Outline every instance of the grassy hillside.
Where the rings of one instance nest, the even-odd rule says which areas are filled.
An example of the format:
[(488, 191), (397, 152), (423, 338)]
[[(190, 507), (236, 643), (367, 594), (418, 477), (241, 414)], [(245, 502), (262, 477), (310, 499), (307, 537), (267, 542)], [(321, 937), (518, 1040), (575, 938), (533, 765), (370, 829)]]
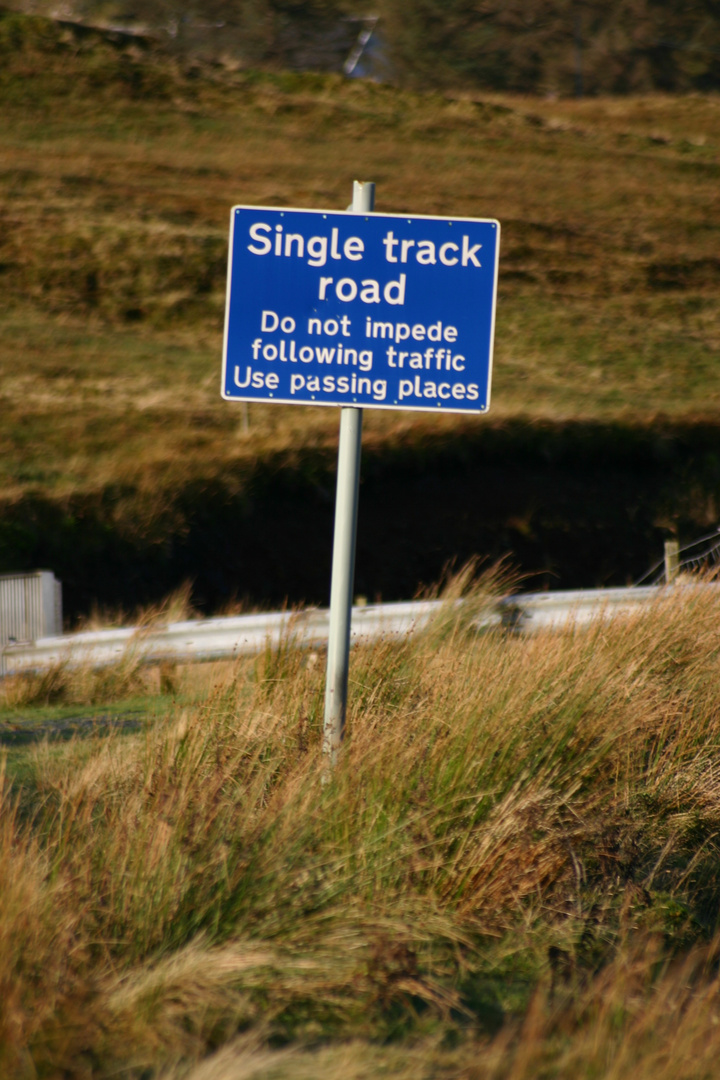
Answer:
[[(206, 1080), (397, 1077), (478, 1080), (706, 1080), (718, 1064), (718, 598), (672, 589), (659, 609), (621, 623), (528, 638), (474, 632), (472, 617), (504, 583), (458, 580), (447, 591), (469, 597), (411, 640), (357, 647), (351, 666), (349, 739), (331, 778), (320, 756), (323, 657), (287, 646), (253, 660), (185, 669), (62, 670), (2, 683), (0, 708), (0, 1075), (11, 1080)], [(49, 561), (64, 579), (69, 610), (88, 610), (94, 599), (132, 602), (168, 591), (174, 580), (198, 576), (208, 607), (231, 596), (320, 595), (327, 582), (336, 412), (251, 408), (246, 432), (239, 411), (217, 399), (228, 207), (233, 201), (344, 207), (354, 175), (377, 181), (379, 209), (498, 215), (504, 226), (495, 405), (488, 421), (367, 413), (357, 590), (409, 593), (450, 554), (514, 549), (525, 567), (607, 579), (645, 561), (667, 532), (715, 525), (720, 464), (717, 223), (718, 107), (714, 98), (563, 102), (423, 96), (333, 79), (183, 68), (153, 51), (26, 20), (0, 18), (1, 191), (0, 270), (0, 570)]]
[[(343, 208), (354, 177), (376, 180), (378, 210), (497, 216), (503, 227), (493, 406), (486, 421), (366, 412), (366, 445), (381, 460), (393, 447), (432, 457), (440, 447), (469, 445), (513, 419), (526, 433), (540, 421), (561, 441), (567, 420), (617, 425), (642, 443), (662, 413), (671, 443), (689, 423), (717, 424), (720, 393), (717, 229), (720, 102), (710, 96), (564, 101), (419, 95), (332, 76), (266, 74), (197, 65), (186, 69), (145, 43), (129, 45), (89, 33), (80, 37), (41, 19), (0, 17), (0, 86), (2, 165), (0, 176), (0, 395), (0, 499), (13, 526), (0, 531), (0, 569), (17, 569), (19, 561), (65, 558), (44, 544), (45, 520), (89, 520), (100, 535), (120, 536), (140, 564), (143, 549), (168, 550), (196, 527), (183, 509), (200, 491), (222, 489), (221, 503), (252, 492), (259, 461), (297, 487), (297, 467), (330, 469), (338, 422), (335, 410), (252, 406), (247, 433), (238, 407), (218, 400), (228, 212), (232, 202)], [(709, 512), (696, 502), (688, 517), (704, 529)], [(520, 505), (505, 520), (506, 529), (529, 511)], [(533, 437), (519, 433), (515, 450), (531, 447)], [(611, 450), (598, 443), (597, 468)], [(232, 586), (240, 593), (249, 586), (242, 576)]]
[[(191, 669), (145, 704), (146, 730), (81, 731), (71, 743), (19, 741), (18, 732), (47, 731), (48, 714), (27, 709), (39, 696), (38, 680), (5, 684), (3, 720), (15, 715), (15, 742), (7, 752), (0, 850), (0, 1070), (8, 1080), (127, 1077), (131, 1080), (418, 1077), (475, 1080), (702, 1080), (715, 1075), (718, 1051), (718, 710), (718, 599), (676, 589), (659, 609), (624, 622), (525, 639), (473, 632), (471, 618), (497, 586), (486, 581), (473, 589), (463, 618), (448, 608), (428, 630), (408, 641), (361, 647), (352, 654), (350, 735), (334, 775), (326, 780), (319, 747), (324, 667), (315, 654), (287, 648), (241, 664)], [(114, 716), (137, 709), (138, 671), (104, 672), (102, 688), (88, 673), (54, 673), (69, 703), (116, 698)]]

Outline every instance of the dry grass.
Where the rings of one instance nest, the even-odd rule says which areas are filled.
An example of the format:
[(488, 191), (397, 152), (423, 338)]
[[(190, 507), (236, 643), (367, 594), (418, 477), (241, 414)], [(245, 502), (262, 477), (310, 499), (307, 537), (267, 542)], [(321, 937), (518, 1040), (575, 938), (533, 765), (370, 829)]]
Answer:
[[(0, 569), (12, 571), (50, 565), (64, 582), (68, 618), (86, 615), (94, 601), (132, 608), (195, 578), (194, 603), (208, 612), (237, 596), (253, 603), (326, 602), (326, 576), (319, 577), (318, 525), (294, 513), (296, 505), (326, 507), (331, 498), (338, 419), (334, 409), (250, 405), (247, 432), (239, 409), (218, 398), (228, 210), (233, 202), (344, 208), (355, 175), (377, 181), (379, 210), (498, 216), (503, 230), (493, 407), (487, 420), (365, 410), (366, 474), (388, 477), (386, 500), (396, 502), (407, 462), (418, 472), (442, 458), (447, 475), (467, 472), (443, 508), (449, 526), (433, 536), (410, 503), (402, 510), (429, 559), (412, 562), (389, 530), (374, 528), (371, 547), (388, 549), (384, 567), (359, 568), (364, 594), (397, 599), (436, 577), (447, 558), (514, 553), (523, 569), (569, 586), (637, 578), (653, 561), (668, 530), (690, 540), (717, 525), (717, 403), (720, 399), (717, 232), (718, 100), (714, 95), (549, 101), (512, 97), (421, 94), (330, 76), (277, 74), (200, 66), (189, 72), (162, 55), (123, 53), (89, 38), (81, 47), (38, 30), (11, 41), (0, 19), (0, 105), (2, 109), (0, 207)], [(285, 574), (267, 554), (277, 506), (297, 520), (294, 567)], [(633, 475), (621, 507), (613, 479), (583, 506), (580, 499), (623, 455)], [(488, 518), (455, 528), (488, 492)], [(577, 542), (566, 544), (566, 508), (576, 515)], [(226, 539), (237, 529), (239, 554)]]
[(4, 677), (0, 683), (0, 709), (12, 711), (34, 706), (63, 705), (95, 706), (118, 701), (135, 695), (148, 693), (157, 681), (152, 671), (148, 670), (139, 657), (129, 651), (121, 661), (106, 668), (94, 670), (81, 663), (60, 662), (42, 671)]
[[(423, 95), (332, 77), (240, 73), (207, 68), (189, 76), (163, 57), (121, 58), (106, 48), (30, 43), (4, 50), (0, 260), (6, 310), (0, 321), (3, 420), (0, 493), (12, 498), (29, 489), (63, 494), (112, 486), (146, 488), (153, 496), (195, 476), (215, 475), (258, 456), (335, 442), (334, 411), (252, 406), (250, 438), (245, 437), (237, 410), (217, 399), (228, 211), (233, 202), (344, 208), (357, 170), (378, 183), (378, 208), (386, 210), (497, 216), (504, 226), (493, 415), (564, 418), (716, 415), (719, 275), (716, 248), (718, 102), (711, 96), (556, 101)], [(458, 421), (369, 412), (368, 438), (391, 440)]]
[(199, 704), (181, 709), (143, 734), (34, 750), (16, 813), (17, 781), (8, 783), (0, 842), (0, 1065), (3, 1076), (216, 1078), (252, 1076), (460, 1076), (469, 1078), (594, 1077), (710, 1077), (719, 1048), (715, 937), (720, 884), (718, 873), (718, 599), (689, 590), (675, 591), (658, 610), (625, 622), (525, 639), (474, 635), (467, 621), (446, 613), (428, 632), (404, 643), (381, 643), (354, 651), (348, 743), (329, 784), (319, 750), (323, 673), (302, 651), (285, 648), (217, 677)]

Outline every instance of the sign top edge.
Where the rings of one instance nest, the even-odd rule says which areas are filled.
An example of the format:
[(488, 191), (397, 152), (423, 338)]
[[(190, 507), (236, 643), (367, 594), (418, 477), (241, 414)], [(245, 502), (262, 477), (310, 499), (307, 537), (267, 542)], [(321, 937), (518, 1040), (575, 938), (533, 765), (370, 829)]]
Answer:
[(491, 218), (445, 215), (434, 215), (409, 213), (369, 211), (357, 212), (348, 210), (298, 207), (277, 207), (254, 204), (234, 204), (230, 209), (231, 214), (239, 210), (260, 211), (284, 214), (305, 213), (323, 215), (339, 215), (354, 218), (371, 217), (376, 219), (383, 218), (411, 221), (416, 220), (467, 222), (490, 224), (501, 228), (499, 219)]

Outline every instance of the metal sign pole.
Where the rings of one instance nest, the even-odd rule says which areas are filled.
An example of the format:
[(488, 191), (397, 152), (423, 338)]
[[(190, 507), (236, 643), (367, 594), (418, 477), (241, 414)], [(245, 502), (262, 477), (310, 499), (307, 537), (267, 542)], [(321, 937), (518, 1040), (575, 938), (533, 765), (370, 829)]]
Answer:
[[(323, 750), (334, 765), (344, 734), (347, 697), (351, 621), (357, 524), (363, 409), (344, 406), (341, 410), (332, 568), (324, 726)], [(374, 210), (375, 184), (355, 181), (353, 187), (353, 199), (350, 209), (355, 213), (368, 213)]]

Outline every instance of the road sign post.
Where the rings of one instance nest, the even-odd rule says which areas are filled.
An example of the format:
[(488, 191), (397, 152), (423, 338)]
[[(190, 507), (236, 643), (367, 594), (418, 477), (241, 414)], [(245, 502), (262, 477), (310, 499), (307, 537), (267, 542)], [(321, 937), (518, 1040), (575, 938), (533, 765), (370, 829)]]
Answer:
[(498, 221), (374, 213), (374, 184), (354, 182), (352, 213), (242, 206), (232, 209), (222, 383), (222, 397), (234, 401), (341, 406), (323, 748), (334, 762), (342, 741), (347, 699), (348, 665), (357, 521), (363, 407), (483, 414), (489, 408), (500, 231)]
[[(348, 681), (350, 639), (358, 507), (363, 412), (358, 408), (345, 407), (341, 409), (332, 569), (323, 741), (323, 750), (334, 764), (344, 736)], [(368, 213), (374, 210), (375, 184), (355, 181), (353, 191), (352, 213)]]

